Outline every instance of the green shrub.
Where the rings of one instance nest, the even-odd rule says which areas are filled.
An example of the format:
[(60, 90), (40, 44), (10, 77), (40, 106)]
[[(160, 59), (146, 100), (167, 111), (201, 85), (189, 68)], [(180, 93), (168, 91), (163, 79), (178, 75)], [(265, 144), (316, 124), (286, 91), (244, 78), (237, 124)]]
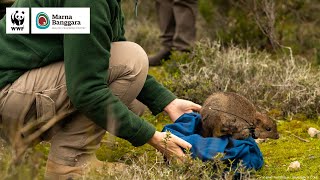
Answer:
[(279, 110), (283, 116), (299, 113), (305, 114), (309, 117), (315, 117), (319, 115), (320, 105), (319, 101), (320, 95), (320, 83), (319, 79), (320, 73), (318, 68), (312, 68), (311, 63), (302, 58), (295, 58), (292, 56), (275, 57), (265, 52), (260, 52), (231, 46), (227, 48), (223, 48), (220, 43), (207, 40), (203, 40), (196, 44), (193, 50), (190, 54), (182, 54), (176, 51), (171, 57), (171, 61), (166, 62), (164, 68), (173, 76), (168, 76), (163, 80), (164, 84), (177, 94), (179, 97), (189, 99), (195, 102), (202, 104), (206, 98), (213, 92), (222, 91), (228, 91), (240, 93), (252, 101), (262, 110), (269, 111), (275, 109)]
[(250, 47), (262, 50), (281, 50), (281, 45), (291, 47), (294, 53), (307, 55), (314, 62), (319, 61), (320, 35), (320, 25), (318, 19), (320, 15), (320, 2), (309, 0), (305, 1), (295, 0), (281, 1), (263, 0), (199, 0), (199, 10), (201, 15), (206, 22), (204, 25), (206, 30), (212, 40), (219, 40), (225, 45), (235, 44), (244, 47)]

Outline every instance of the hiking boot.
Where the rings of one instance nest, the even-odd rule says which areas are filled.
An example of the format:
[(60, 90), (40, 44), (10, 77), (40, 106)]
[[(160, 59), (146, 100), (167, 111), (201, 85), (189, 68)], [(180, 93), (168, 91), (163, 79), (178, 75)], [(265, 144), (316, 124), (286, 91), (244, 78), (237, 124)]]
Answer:
[(81, 166), (75, 167), (63, 165), (57, 163), (53, 161), (48, 159), (46, 165), (45, 179), (48, 180), (62, 180), (75, 179), (79, 179), (82, 177), (83, 173), (83, 167)]
[(151, 57), (149, 57), (149, 66), (157, 66), (161, 65), (161, 61), (164, 60), (168, 60), (170, 57), (171, 53), (170, 49), (163, 49), (161, 50), (155, 55)]

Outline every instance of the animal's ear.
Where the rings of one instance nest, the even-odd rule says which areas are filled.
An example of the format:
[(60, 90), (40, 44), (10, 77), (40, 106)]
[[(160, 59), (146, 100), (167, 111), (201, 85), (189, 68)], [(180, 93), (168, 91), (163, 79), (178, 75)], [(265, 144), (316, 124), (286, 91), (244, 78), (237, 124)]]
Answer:
[(256, 112), (255, 114), (255, 118), (254, 121), (256, 125), (261, 124), (262, 124), (264, 116), (263, 118), (263, 116), (260, 112)]

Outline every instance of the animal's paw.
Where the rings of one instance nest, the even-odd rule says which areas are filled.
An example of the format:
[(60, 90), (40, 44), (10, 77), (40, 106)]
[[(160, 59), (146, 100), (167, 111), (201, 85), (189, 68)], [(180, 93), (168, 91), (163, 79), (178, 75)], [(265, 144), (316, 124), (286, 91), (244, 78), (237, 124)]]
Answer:
[(249, 137), (250, 135), (250, 130), (248, 129), (244, 129), (242, 130), (238, 133), (235, 133), (231, 136), (235, 139), (239, 139), (237, 140), (244, 139), (245, 139)]

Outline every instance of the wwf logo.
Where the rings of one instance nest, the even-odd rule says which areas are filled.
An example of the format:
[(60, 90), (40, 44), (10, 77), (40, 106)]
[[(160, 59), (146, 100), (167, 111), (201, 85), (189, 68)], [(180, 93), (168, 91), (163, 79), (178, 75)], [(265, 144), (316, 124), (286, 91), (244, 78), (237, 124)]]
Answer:
[(10, 8), (6, 8), (6, 12), (7, 16), (5, 16), (6, 18), (6, 33), (9, 34), (29, 34), (30, 28), (30, 9), (25, 7), (21, 8), (13, 7), (8, 7)]
[(23, 11), (19, 12), (18, 10), (16, 11), (15, 12), (11, 14), (11, 21), (14, 25), (21, 26), (23, 25), (25, 17), (25, 12)]

